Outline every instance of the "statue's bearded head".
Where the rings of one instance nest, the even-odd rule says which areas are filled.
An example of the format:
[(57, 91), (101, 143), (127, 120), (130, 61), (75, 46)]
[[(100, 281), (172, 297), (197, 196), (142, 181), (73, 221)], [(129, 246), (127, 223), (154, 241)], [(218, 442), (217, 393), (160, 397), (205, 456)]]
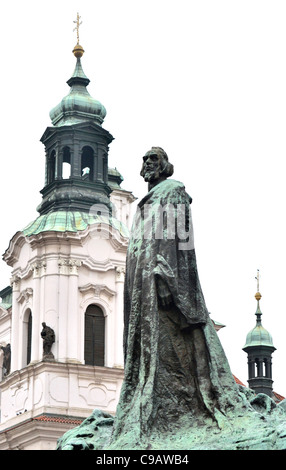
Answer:
[(162, 148), (158, 147), (153, 147), (143, 156), (143, 163), (140, 174), (146, 182), (153, 182), (157, 180), (166, 178), (172, 175), (174, 170), (172, 164), (168, 161), (168, 157), (166, 153)]

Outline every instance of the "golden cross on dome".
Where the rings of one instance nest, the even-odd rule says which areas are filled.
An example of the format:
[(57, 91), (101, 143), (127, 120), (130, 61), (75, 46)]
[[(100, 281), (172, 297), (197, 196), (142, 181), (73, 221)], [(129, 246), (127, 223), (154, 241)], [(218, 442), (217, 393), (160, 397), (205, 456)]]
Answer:
[(81, 16), (80, 18), (79, 13), (77, 13), (77, 19), (74, 21), (72, 22), (76, 23), (76, 26), (73, 31), (75, 31), (76, 29), (77, 33), (77, 43), (79, 46), (79, 28), (82, 23), (82, 20), (80, 23)]
[(259, 292), (259, 270), (257, 270), (257, 275), (255, 279), (257, 280), (257, 292)]

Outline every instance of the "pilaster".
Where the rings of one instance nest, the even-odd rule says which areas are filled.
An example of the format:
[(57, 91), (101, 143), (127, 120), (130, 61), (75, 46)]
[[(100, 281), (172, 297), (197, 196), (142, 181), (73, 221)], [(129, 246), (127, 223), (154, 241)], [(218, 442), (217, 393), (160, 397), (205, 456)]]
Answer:
[(78, 259), (68, 258), (59, 258), (58, 263), (60, 280), (59, 281), (61, 288), (59, 292), (61, 309), (60, 313), (59, 334), (59, 340), (61, 347), (60, 359), (70, 362), (80, 362), (80, 338), (78, 334), (80, 330), (80, 320), (78, 314), (78, 306), (79, 302), (78, 295), (78, 281), (79, 269), (82, 263), (82, 261)]
[(19, 368), (19, 354), (22, 350), (20, 343), (22, 347), (22, 339), (20, 337), (19, 330), (20, 318), (20, 314), (19, 303), (17, 302), (20, 292), (20, 287), (21, 281), (19, 276), (16, 275), (11, 278), (10, 282), (12, 287), (12, 296), (13, 314), (13, 318), (11, 332), (11, 373)]
[(31, 362), (36, 362), (42, 360), (42, 347), (40, 335), (41, 329), (42, 313), (41, 315), (42, 310), (44, 290), (43, 282), (42, 278), (46, 273), (46, 261), (39, 261), (34, 263), (33, 263), (31, 267), (33, 272), (33, 282), (34, 286), (33, 295), (32, 320), (32, 333), (31, 356)]

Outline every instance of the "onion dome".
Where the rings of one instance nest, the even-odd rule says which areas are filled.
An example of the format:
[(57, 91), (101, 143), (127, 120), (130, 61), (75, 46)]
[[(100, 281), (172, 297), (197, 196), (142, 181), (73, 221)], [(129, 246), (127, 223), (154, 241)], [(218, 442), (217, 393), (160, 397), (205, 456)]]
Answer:
[(82, 69), (81, 58), (84, 52), (83, 48), (78, 44), (73, 48), (73, 53), (77, 61), (73, 74), (67, 82), (71, 89), (68, 95), (63, 98), (59, 104), (50, 111), (50, 117), (53, 125), (56, 126), (71, 125), (86, 121), (91, 121), (102, 126), (102, 124), (106, 115), (106, 110), (104, 106), (90, 95), (86, 88), (90, 82)]
[(262, 325), (261, 317), (262, 315), (260, 308), (259, 302), (262, 296), (259, 291), (255, 295), (257, 302), (257, 307), (255, 315), (256, 315), (256, 325), (247, 335), (246, 339), (246, 343), (243, 349), (244, 350), (249, 347), (264, 346), (272, 348), (274, 350), (276, 349), (273, 344), (272, 336), (270, 334)]

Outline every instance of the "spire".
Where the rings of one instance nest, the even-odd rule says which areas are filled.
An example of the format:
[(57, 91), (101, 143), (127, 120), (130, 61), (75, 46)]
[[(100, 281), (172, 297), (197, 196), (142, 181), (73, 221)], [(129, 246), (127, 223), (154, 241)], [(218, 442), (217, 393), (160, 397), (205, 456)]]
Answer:
[(257, 275), (255, 279), (257, 280), (257, 291), (255, 295), (255, 297), (257, 301), (257, 307), (256, 312), (255, 314), (257, 318), (256, 322), (256, 326), (260, 326), (262, 325), (261, 321), (261, 317), (262, 313), (260, 309), (260, 306), (259, 301), (261, 300), (262, 296), (259, 290), (259, 282), (260, 278), (259, 269), (257, 271)]
[(73, 29), (77, 31), (77, 42), (72, 52), (76, 59), (76, 63), (74, 71), (71, 77), (67, 82), (71, 89), (68, 95), (62, 99), (60, 103), (50, 111), (50, 116), (53, 126), (71, 125), (87, 121), (96, 123), (101, 126), (106, 115), (106, 109), (100, 102), (91, 97), (86, 87), (89, 85), (90, 81), (83, 71), (81, 60), (84, 53), (84, 49), (79, 43), (79, 28), (82, 23), (79, 14), (77, 13), (76, 27)]
[(257, 300), (257, 306), (255, 314), (256, 316), (256, 326), (248, 333), (246, 341), (244, 348), (251, 346), (260, 346), (273, 347), (273, 342), (272, 337), (268, 331), (263, 327), (261, 319), (262, 313), (260, 307), (260, 301), (262, 297), (259, 288), (259, 283), (260, 277), (259, 270), (257, 270), (257, 275), (255, 279), (257, 280), (257, 291), (255, 295), (255, 299)]
[(256, 278), (257, 284), (257, 291), (255, 295), (255, 298), (257, 302), (256, 314), (256, 326), (247, 334), (245, 346), (242, 348), (248, 354), (248, 375), (249, 377), (248, 382), (250, 387), (257, 393), (265, 393), (270, 396), (272, 396), (272, 354), (276, 348), (274, 347), (272, 338), (270, 334), (262, 325), (261, 319), (262, 313), (260, 309), (260, 301), (262, 296), (260, 292), (260, 285), (259, 287), (260, 275), (259, 270), (258, 269)]
[[(58, 221), (64, 217), (63, 212), (89, 212), (91, 207), (95, 204), (103, 204), (111, 211), (110, 195), (111, 191), (108, 179), (108, 157), (109, 145), (113, 139), (112, 135), (102, 126), (106, 111), (103, 105), (90, 96), (86, 88), (90, 82), (83, 70), (81, 62), (84, 51), (79, 42), (80, 17), (78, 13), (76, 22), (77, 42), (73, 50), (73, 54), (76, 60), (75, 70), (67, 83), (70, 87), (70, 93), (63, 98), (59, 104), (50, 111), (52, 126), (48, 126), (41, 139), (45, 147), (46, 160), (45, 185), (41, 191), (42, 201), (36, 210), (43, 216), (61, 211)], [(42, 223), (48, 227), (53, 223), (54, 217), (46, 221)]]

